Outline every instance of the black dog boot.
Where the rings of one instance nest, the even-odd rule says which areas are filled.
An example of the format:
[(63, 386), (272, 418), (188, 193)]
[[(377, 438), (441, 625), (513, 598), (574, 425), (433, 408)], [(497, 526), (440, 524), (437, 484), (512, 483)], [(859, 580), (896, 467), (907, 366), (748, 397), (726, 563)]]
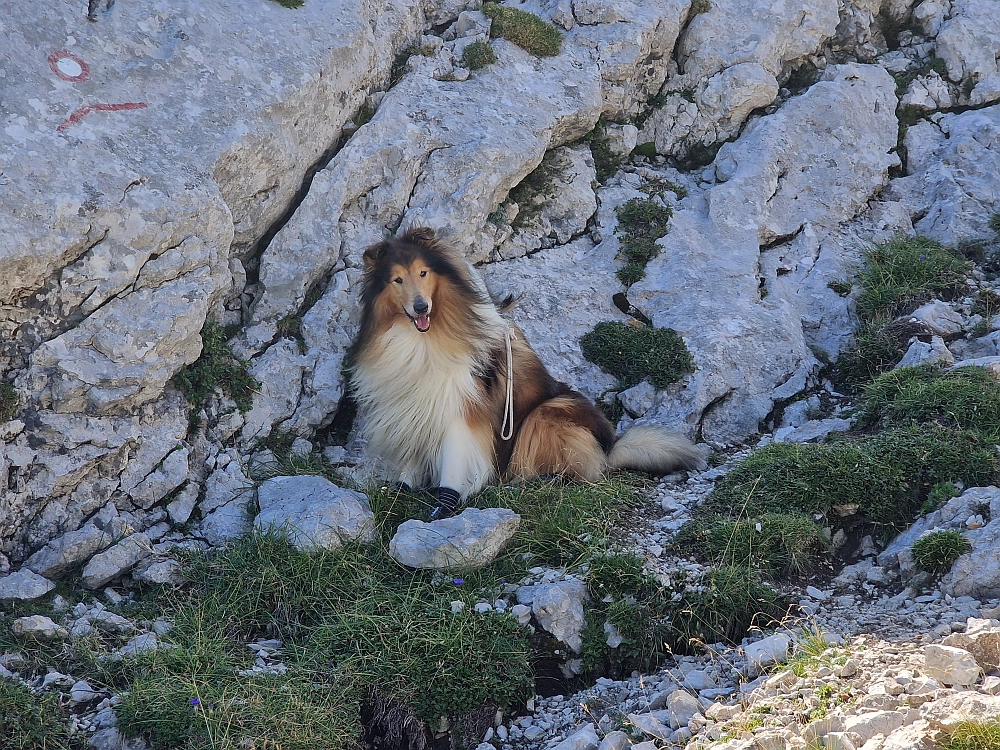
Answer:
[(455, 515), (460, 502), (460, 492), (446, 487), (437, 487), (431, 491), (436, 501), (427, 515), (427, 521), (431, 521), (441, 520)]

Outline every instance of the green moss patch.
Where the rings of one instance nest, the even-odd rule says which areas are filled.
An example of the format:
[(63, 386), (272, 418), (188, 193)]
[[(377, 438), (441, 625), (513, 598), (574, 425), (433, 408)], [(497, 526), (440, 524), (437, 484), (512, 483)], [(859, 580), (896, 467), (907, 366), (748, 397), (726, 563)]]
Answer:
[(172, 380), (191, 405), (195, 414), (201, 409), (209, 397), (218, 389), (231, 398), (243, 413), (252, 407), (252, 396), (258, 385), (249, 372), (247, 362), (237, 359), (226, 342), (227, 338), (225, 330), (216, 323), (207, 322), (201, 332), (203, 346), (201, 355), (197, 361), (183, 368)]
[(619, 279), (627, 286), (645, 277), (645, 268), (649, 261), (658, 256), (660, 251), (657, 241), (667, 234), (669, 221), (672, 216), (672, 207), (652, 198), (646, 199), (634, 198), (617, 208), (618, 225), (615, 231), (620, 237), (620, 254), (625, 260), (625, 266), (618, 273)]
[(470, 70), (478, 70), (496, 62), (497, 58), (492, 46), (488, 42), (479, 41), (471, 43), (464, 48), (461, 60), (463, 65)]
[(913, 545), (912, 551), (914, 562), (918, 569), (928, 572), (937, 577), (950, 570), (954, 562), (962, 555), (972, 551), (972, 545), (966, 537), (958, 530), (941, 530), (931, 532), (919, 538)]
[(0, 382), (0, 422), (10, 421), (16, 417), (20, 403), (20, 398), (16, 390), (12, 384), (4, 382)]
[(643, 325), (632, 325), (616, 322), (602, 322), (581, 338), (581, 347), (584, 357), (618, 379), (624, 388), (633, 386), (647, 378), (657, 388), (664, 388), (695, 370), (693, 359), (680, 335), (671, 329), (659, 329)]
[(531, 54), (540, 57), (550, 57), (558, 54), (561, 46), (561, 34), (554, 25), (533, 14), (513, 8), (490, 2), (484, 4), (482, 10), (492, 20), (491, 33), (492, 37), (502, 37), (515, 44)]

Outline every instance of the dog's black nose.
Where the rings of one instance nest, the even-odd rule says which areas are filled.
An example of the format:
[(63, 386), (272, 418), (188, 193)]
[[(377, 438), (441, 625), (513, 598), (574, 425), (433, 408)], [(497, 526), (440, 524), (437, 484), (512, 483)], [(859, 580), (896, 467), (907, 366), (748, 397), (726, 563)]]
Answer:
[(423, 298), (417, 297), (413, 304), (414, 312), (418, 315), (423, 315), (427, 313), (429, 307), (426, 301)]

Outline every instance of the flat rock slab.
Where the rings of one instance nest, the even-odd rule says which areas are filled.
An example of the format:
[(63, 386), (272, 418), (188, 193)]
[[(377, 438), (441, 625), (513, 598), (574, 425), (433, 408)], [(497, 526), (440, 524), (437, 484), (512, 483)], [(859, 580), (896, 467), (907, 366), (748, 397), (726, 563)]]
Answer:
[(62, 639), (68, 637), (68, 631), (46, 616), (38, 615), (31, 615), (15, 619), (12, 625), (12, 631), (15, 636), (22, 638), (38, 640), (53, 640)]
[(389, 545), (390, 555), (398, 562), (412, 568), (449, 570), (480, 567), (492, 561), (499, 553), (515, 533), (520, 523), (520, 515), (506, 509), (481, 509), (470, 508), (455, 517), (427, 523), (413, 519), (400, 525)]
[(370, 542), (375, 536), (374, 518), (366, 495), (339, 487), (321, 476), (282, 476), (267, 480), (258, 487), (258, 503), (261, 511), (254, 520), (254, 528), (259, 531), (275, 530), (285, 535), (296, 548), (303, 550), (322, 548), (334, 550), (351, 541)]
[(54, 588), (55, 584), (42, 576), (37, 574), (26, 568), (9, 575), (0, 577), (0, 600), (32, 600), (43, 596)]
[(993, 722), (1000, 719), (1000, 696), (985, 695), (976, 692), (966, 691), (950, 695), (925, 704), (920, 708), (921, 717), (937, 728), (951, 730), (959, 723), (973, 719), (978, 722)]
[(82, 572), (81, 581), (84, 587), (92, 590), (103, 586), (121, 575), (128, 572), (139, 562), (152, 554), (152, 547), (150, 539), (144, 534), (136, 533), (127, 537), (117, 544), (105, 551), (97, 554), (88, 562)]

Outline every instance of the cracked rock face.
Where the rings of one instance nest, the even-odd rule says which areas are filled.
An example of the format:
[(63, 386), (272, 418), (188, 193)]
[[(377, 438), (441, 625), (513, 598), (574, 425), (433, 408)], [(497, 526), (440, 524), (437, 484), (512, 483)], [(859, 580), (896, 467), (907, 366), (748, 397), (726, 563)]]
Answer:
[[(995, 204), (997, 105), (996, 39), (980, 0), (923, 0), (912, 19), (928, 37), (886, 53), (875, 18), (882, 9), (899, 22), (911, 12), (909, 0), (754, 4), (746, 0), (715, 0), (700, 14), (687, 1), (527, 0), (519, 6), (552, 21), (563, 32), (560, 55), (538, 59), (506, 40), (489, 38), (489, 18), (452, 0), (366, 5), (355, 0), (311, 0), (301, 9), (240, 0), (222, 6), (134, 0), (88, 22), (82, 10), (44, 0), (5, 22), (0, 74), (5, 96), (0, 122), (0, 382), (13, 385), (20, 401), (14, 419), (0, 424), (0, 562), (5, 573), (25, 568), (48, 579), (84, 564), (92, 586), (141, 562), (137, 575), (170, 577), (161, 556), (186, 533), (217, 545), (249, 529), (247, 456), (275, 431), (309, 439), (317, 449), (335, 448), (357, 477), (366, 467), (362, 441), (331, 447), (326, 434), (344, 400), (343, 354), (357, 332), (360, 255), (366, 246), (410, 225), (429, 224), (473, 262), (492, 291), (522, 295), (513, 318), (555, 376), (594, 399), (618, 387), (615, 380), (582, 358), (578, 340), (599, 321), (628, 321), (621, 307), (683, 334), (699, 370), (664, 392), (642, 382), (621, 397), (631, 419), (654, 421), (716, 441), (736, 440), (754, 432), (775, 406), (812, 383), (820, 361), (835, 357), (852, 335), (851, 303), (828, 286), (852, 277), (865, 244), (915, 229), (947, 242), (984, 235)], [(220, 394), (192, 410), (170, 381), (182, 367), (199, 359), (206, 319), (238, 329), (230, 344), (259, 382), (248, 414)], [(620, 264), (616, 208), (653, 190), (675, 213), (645, 280), (625, 290), (614, 275)], [(907, 133), (907, 175), (879, 194), (896, 159), (895, 82), (888, 76), (923, 66), (934, 49), (946, 60), (947, 78), (921, 71), (907, 88), (908, 103), (928, 114)], [(684, 173), (630, 153), (637, 142), (670, 157), (729, 139), (709, 167)], [(489, 41), (499, 60), (478, 71), (463, 68), (462, 52), (473, 41)], [(518, 188), (542, 162), (559, 166), (555, 177), (532, 202)], [(778, 88), (804, 63), (823, 73), (796, 96)], [(608, 152), (625, 159), (625, 170), (596, 186)], [(964, 346), (969, 356), (995, 355), (995, 341)], [(604, 116), (609, 142), (583, 139)], [(947, 102), (979, 109), (943, 115)], [(841, 59), (876, 60), (883, 65), (831, 64)], [(413, 53), (393, 71), (393, 58), (405, 49)], [(515, 228), (498, 219), (504, 206)]]
[(996, 175), (1000, 165), (1000, 104), (959, 114), (944, 114), (935, 117), (936, 122), (921, 121), (907, 131), (907, 176), (893, 181), (888, 195), (904, 204), (911, 213), (922, 217), (913, 225), (917, 232), (948, 244), (964, 239), (987, 234), (987, 220), (996, 207), (997, 196)]
[[(802, 389), (815, 363), (803, 332), (803, 316), (794, 300), (771, 293), (760, 273), (768, 253), (804, 232), (821, 237), (859, 213), (869, 198), (886, 182), (896, 130), (891, 78), (878, 66), (847, 65), (830, 68), (827, 77), (773, 115), (754, 122), (737, 142), (722, 147), (715, 162), (715, 175), (723, 183), (680, 204), (667, 237), (659, 241), (665, 251), (647, 267), (647, 278), (631, 287), (628, 298), (658, 326), (674, 328), (683, 336), (699, 369), (685, 381), (685, 397), (661, 400), (661, 405), (643, 415), (660, 421), (701, 425), (706, 438), (725, 441), (754, 431), (777, 401)], [(843, 143), (855, 144), (848, 154), (843, 151)]]

